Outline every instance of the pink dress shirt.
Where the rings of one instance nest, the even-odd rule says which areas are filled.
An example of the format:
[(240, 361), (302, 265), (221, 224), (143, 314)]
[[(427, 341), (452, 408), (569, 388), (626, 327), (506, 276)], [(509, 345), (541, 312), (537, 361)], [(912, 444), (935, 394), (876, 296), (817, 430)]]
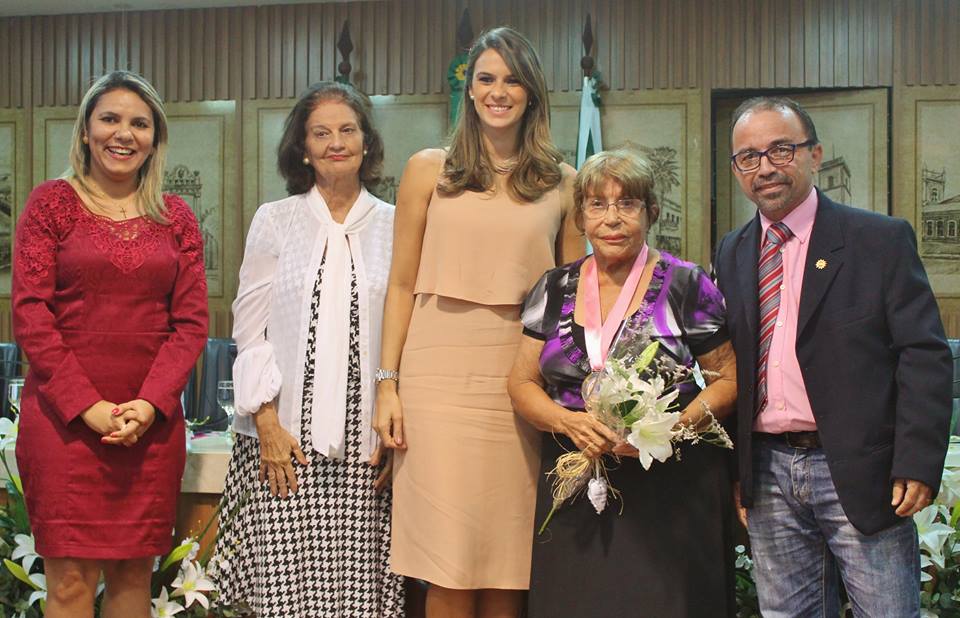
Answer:
[[(793, 232), (781, 248), (784, 273), (780, 305), (769, 351), (767, 373), (767, 402), (754, 421), (754, 430), (769, 433), (779, 433), (795, 431), (815, 431), (817, 427), (807, 395), (796, 352), (798, 313), (809, 240), (816, 215), (818, 200), (816, 190), (812, 188), (808, 196), (781, 221)], [(774, 222), (760, 214), (761, 226), (761, 243), (768, 229)]]

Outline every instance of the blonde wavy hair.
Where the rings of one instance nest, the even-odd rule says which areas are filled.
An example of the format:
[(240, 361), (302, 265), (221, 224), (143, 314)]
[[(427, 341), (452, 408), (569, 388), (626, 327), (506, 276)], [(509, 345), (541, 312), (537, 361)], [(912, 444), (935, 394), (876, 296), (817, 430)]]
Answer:
[[(469, 51), (465, 79), (467, 84), (472, 84), (476, 62), (481, 54), (488, 49), (494, 49), (499, 53), (512, 74), (526, 91), (529, 104), (521, 121), (517, 162), (507, 181), (508, 190), (516, 197), (527, 202), (535, 201), (548, 191), (559, 185), (562, 179), (561, 163), (562, 155), (552, 141), (549, 124), (549, 103), (546, 84), (541, 63), (531, 43), (522, 35), (509, 27), (497, 27), (481, 34)], [(493, 187), (495, 175), (494, 167), (481, 139), (481, 122), (473, 103), (467, 95), (461, 100), (459, 117), (451, 138), (451, 142), (437, 189), (443, 195), (455, 195), (465, 191), (486, 191)]]
[(154, 131), (153, 147), (154, 151), (144, 162), (138, 172), (137, 199), (145, 214), (159, 223), (168, 224), (166, 208), (162, 195), (162, 188), (168, 137), (168, 126), (161, 99), (154, 87), (140, 75), (128, 71), (118, 70), (104, 75), (96, 80), (83, 97), (73, 131), (69, 158), (70, 167), (62, 178), (74, 180), (92, 198), (100, 197), (102, 193), (94, 188), (89, 181), (91, 152), (89, 146), (82, 140), (87, 133), (90, 117), (99, 100), (104, 94), (117, 89), (125, 89), (137, 94), (152, 111)]

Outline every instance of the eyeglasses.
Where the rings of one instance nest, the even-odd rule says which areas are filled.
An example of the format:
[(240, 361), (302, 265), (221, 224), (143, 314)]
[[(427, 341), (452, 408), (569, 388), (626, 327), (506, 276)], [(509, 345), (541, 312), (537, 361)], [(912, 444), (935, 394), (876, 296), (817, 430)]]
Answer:
[(816, 144), (816, 140), (808, 140), (800, 143), (777, 144), (763, 151), (746, 150), (730, 157), (737, 170), (744, 172), (752, 171), (759, 168), (765, 155), (773, 166), (783, 166), (793, 161), (797, 148), (811, 146)]
[(604, 217), (609, 207), (614, 206), (619, 214), (628, 217), (636, 217), (646, 205), (643, 200), (636, 198), (624, 198), (610, 203), (598, 198), (584, 200), (582, 208), (585, 217), (591, 219), (598, 219)]

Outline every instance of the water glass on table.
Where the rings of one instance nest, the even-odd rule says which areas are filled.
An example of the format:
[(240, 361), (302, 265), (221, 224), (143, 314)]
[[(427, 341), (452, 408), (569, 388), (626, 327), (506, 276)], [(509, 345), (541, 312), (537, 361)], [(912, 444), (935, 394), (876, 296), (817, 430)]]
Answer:
[(235, 406), (234, 405), (234, 389), (232, 380), (222, 380), (217, 382), (217, 402), (219, 406), (225, 413), (227, 417), (227, 431), (232, 430)]
[(15, 416), (19, 415), (21, 398), (24, 383), (24, 378), (10, 378), (7, 382), (7, 392), (9, 405)]

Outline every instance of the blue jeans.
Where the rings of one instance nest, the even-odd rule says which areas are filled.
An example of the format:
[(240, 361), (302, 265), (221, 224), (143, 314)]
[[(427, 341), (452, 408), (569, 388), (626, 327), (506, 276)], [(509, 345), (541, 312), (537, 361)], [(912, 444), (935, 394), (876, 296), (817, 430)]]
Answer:
[(802, 617), (836, 618), (839, 614), (838, 570), (852, 605), (854, 615), (872, 618), (889, 617), (902, 618), (919, 616), (920, 572), (917, 532), (911, 517), (875, 534), (863, 535), (848, 521), (840, 504), (822, 449), (799, 449), (760, 439), (753, 444), (754, 506), (748, 510), (748, 529), (754, 563), (754, 574), (762, 614), (765, 618)]

